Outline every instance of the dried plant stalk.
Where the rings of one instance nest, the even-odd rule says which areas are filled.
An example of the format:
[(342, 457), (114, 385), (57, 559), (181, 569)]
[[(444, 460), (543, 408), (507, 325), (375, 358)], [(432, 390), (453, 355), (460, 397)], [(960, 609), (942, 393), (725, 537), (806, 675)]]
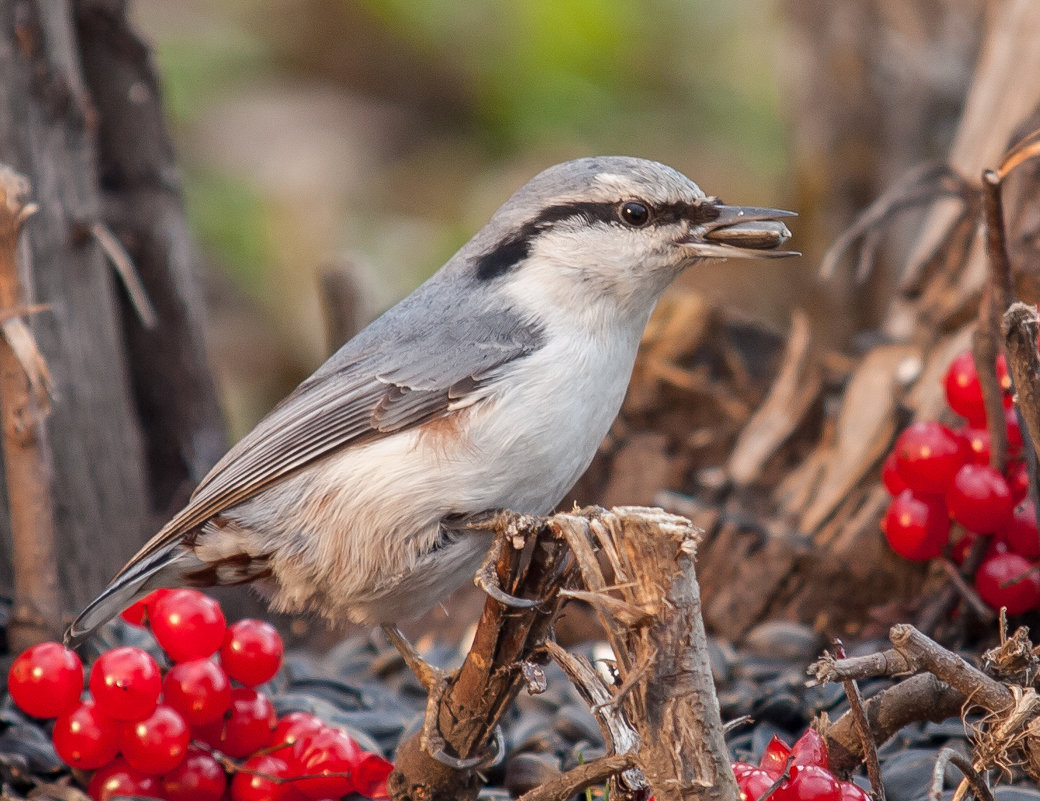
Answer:
[(51, 459), (43, 421), (48, 408), (49, 373), (27, 326), (17, 314), (24, 312), (18, 265), (18, 238), (22, 225), (35, 209), (25, 201), (30, 188), (27, 179), (0, 165), (0, 309), (3, 313), (3, 340), (0, 344), (0, 416), (3, 422), (2, 437), (12, 535), (14, 602), (8, 636), (14, 652), (44, 640), (56, 639), (61, 627), (61, 606), (58, 592)]
[[(589, 592), (581, 596), (595, 608), (615, 654), (620, 681), (613, 701), (639, 735), (635, 760), (658, 800), (667, 801), (682, 799), (737, 799), (738, 791), (731, 767), (711, 672), (694, 564), (701, 532), (688, 521), (653, 508), (621, 507), (588, 520), (570, 517), (559, 521), (574, 552)], [(590, 532), (613, 571), (613, 584), (607, 583), (587, 537)]]

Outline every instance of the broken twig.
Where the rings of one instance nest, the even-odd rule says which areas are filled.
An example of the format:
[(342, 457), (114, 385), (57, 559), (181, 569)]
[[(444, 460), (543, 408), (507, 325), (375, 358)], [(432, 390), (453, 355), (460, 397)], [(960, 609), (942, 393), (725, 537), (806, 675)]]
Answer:
[[(870, 728), (859, 689), (854, 679), (847, 679), (842, 682), (850, 707), (850, 711), (863, 751), (865, 764), (872, 791), (873, 801), (885, 801), (885, 792), (882, 779), (876, 744), (871, 733)], [(841, 641), (836, 639), (835, 644), (836, 653), (839, 659), (845, 659), (845, 652)]]

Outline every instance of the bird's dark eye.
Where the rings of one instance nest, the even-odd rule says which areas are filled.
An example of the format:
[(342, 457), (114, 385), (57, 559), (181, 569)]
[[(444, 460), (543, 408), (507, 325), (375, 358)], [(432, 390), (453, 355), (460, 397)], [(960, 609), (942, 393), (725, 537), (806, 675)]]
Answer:
[(622, 204), (619, 212), (621, 220), (628, 225), (635, 227), (640, 227), (645, 225), (650, 219), (650, 210), (645, 204), (633, 201), (629, 201)]

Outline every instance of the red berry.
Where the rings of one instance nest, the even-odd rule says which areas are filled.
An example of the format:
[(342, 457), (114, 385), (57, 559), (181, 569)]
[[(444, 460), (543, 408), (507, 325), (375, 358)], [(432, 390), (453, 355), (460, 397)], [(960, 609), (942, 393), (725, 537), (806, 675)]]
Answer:
[(894, 449), (897, 455), (897, 467), (899, 473), (910, 488), (921, 494), (941, 494), (945, 492), (957, 471), (968, 459), (964, 443), (951, 429), (939, 423), (931, 421), (923, 421), (910, 424), (897, 438)]
[(839, 782), (827, 769), (814, 765), (795, 765), (790, 770), (790, 779), (779, 787), (772, 797), (777, 801), (840, 801), (842, 792)]
[(161, 689), (160, 671), (153, 658), (143, 650), (132, 647), (120, 647), (103, 653), (93, 665), (89, 681), (90, 690), (100, 709), (109, 716), (121, 720), (136, 720), (147, 716), (155, 709)]
[(946, 507), (942, 499), (935, 496), (917, 496), (909, 489), (893, 499), (882, 522), (881, 527), (892, 550), (904, 558), (914, 561), (925, 561), (939, 556), (949, 539), (950, 523)]
[(975, 575), (975, 587), (980, 597), (995, 610), (1005, 606), (1009, 615), (1017, 615), (1040, 607), (1040, 577), (1036, 568), (1029, 560), (1018, 554), (1009, 552), (990, 556), (983, 561)]
[(327, 728), (301, 737), (292, 747), (291, 756), (287, 758), (292, 776), (304, 777), (293, 783), (308, 799), (320, 799), (343, 796), (354, 791), (355, 786), (351, 775), (363, 754), (352, 738), (337, 729)]
[(323, 720), (312, 714), (303, 712), (292, 712), (279, 719), (272, 737), (272, 745), (286, 744), (291, 745), (303, 736), (323, 729), (327, 727)]
[(152, 610), (151, 627), (156, 639), (172, 660), (177, 662), (209, 657), (220, 647), (224, 637), (226, 622), (218, 602), (198, 591), (189, 589), (173, 590), (155, 602)]
[(44, 642), (26, 649), (12, 662), (8, 675), (8, 689), (15, 704), (28, 715), (41, 718), (56, 717), (69, 711), (78, 705), (84, 684), (83, 666), (77, 654), (57, 642)]
[(760, 760), (759, 767), (775, 776), (779, 776), (784, 770), (786, 766), (791, 753), (791, 748), (778, 737), (774, 735), (768, 744)]
[(1021, 503), (1027, 497), (1029, 490), (1029, 478), (1028, 469), (1024, 461), (1016, 460), (1009, 462), (1005, 472), (1005, 476), (1012, 494), (1013, 501), (1016, 505)]
[(148, 718), (125, 724), (122, 732), (120, 744), (122, 753), (131, 766), (145, 773), (159, 775), (174, 769), (184, 758), (190, 742), (190, 736), (188, 726), (178, 712), (169, 706), (160, 704)]
[(277, 672), (281, 665), (283, 650), (283, 644), (280, 636), (274, 626), (264, 621), (252, 619), (243, 619), (228, 627), (220, 651), (221, 662), (228, 675), (233, 679), (247, 686), (255, 686), (270, 680)]
[(738, 779), (743, 775), (752, 770), (759, 770), (759, 768), (751, 763), (739, 762), (731, 762), (731, 768), (734, 774)]
[(133, 768), (122, 758), (116, 758), (96, 771), (88, 785), (87, 791), (89, 796), (96, 801), (107, 801), (114, 798), (128, 796), (159, 799), (163, 798), (159, 778), (141, 772)]
[(235, 773), (230, 784), (230, 801), (286, 801), (294, 796), (298, 797), (295, 782), (277, 781), (288, 777), (289, 769), (286, 761), (276, 755), (255, 755), (245, 762), (240, 770)]
[(227, 787), (227, 778), (221, 765), (209, 754), (191, 745), (181, 763), (171, 771), (162, 776), (161, 780), (164, 796), (167, 801), (220, 801)]
[(173, 590), (161, 588), (150, 593), (122, 611), (121, 616), (123, 620), (132, 625), (141, 626), (146, 626), (152, 615), (152, 609), (156, 601)]
[(231, 692), (231, 705), (228, 713), (221, 720), (193, 728), (196, 737), (229, 756), (236, 758), (244, 758), (271, 744), (277, 719), (273, 706), (266, 696), (251, 688), (234, 688)]
[(737, 780), (741, 801), (755, 801), (776, 781), (777, 777), (760, 768), (753, 768), (752, 770), (744, 772)]
[(791, 754), (793, 758), (793, 763), (797, 765), (814, 765), (824, 768), (828, 768), (828, 760), (826, 743), (816, 730), (810, 728), (791, 746)]
[(976, 464), (989, 465), (991, 456), (991, 443), (988, 429), (982, 428), (965, 427), (958, 432), (965, 444), (966, 451), (971, 462)]
[(94, 769), (106, 764), (116, 757), (119, 749), (120, 723), (100, 711), (94, 701), (87, 700), (56, 720), (52, 733), (52, 742), (59, 757), (67, 764), (74, 768), (86, 770)]
[(872, 801), (871, 796), (865, 791), (857, 785), (852, 782), (847, 782), (843, 781), (839, 783), (841, 794), (840, 801)]
[(956, 356), (948, 368), (944, 378), (944, 387), (948, 404), (955, 412), (966, 418), (973, 424), (985, 425), (985, 410), (981, 387), (971, 351), (964, 351)]
[(898, 471), (897, 458), (895, 450), (889, 452), (882, 464), (881, 471), (882, 482), (888, 491), (893, 497), (909, 487)]
[(168, 671), (163, 682), (163, 693), (165, 702), (178, 711), (190, 726), (194, 726), (213, 722), (221, 718), (230, 706), (231, 698), (231, 688), (230, 679), (221, 667), (209, 659), (204, 658), (177, 663)]
[(1040, 558), (1040, 532), (1038, 528), (1034, 504), (1031, 499), (1026, 499), (1015, 509), (1011, 520), (1004, 531), (1002, 532), (1010, 550), (1029, 559), (1035, 559)]
[(386, 781), (395, 766), (380, 755), (364, 751), (353, 772), (355, 791), (370, 799), (385, 799), (389, 798), (386, 786)]
[(954, 519), (968, 530), (977, 534), (991, 534), (1005, 527), (1010, 521), (1013, 511), (1013, 503), (1010, 490), (1004, 477), (995, 469), (986, 465), (966, 464), (957, 472), (947, 496), (949, 510)]

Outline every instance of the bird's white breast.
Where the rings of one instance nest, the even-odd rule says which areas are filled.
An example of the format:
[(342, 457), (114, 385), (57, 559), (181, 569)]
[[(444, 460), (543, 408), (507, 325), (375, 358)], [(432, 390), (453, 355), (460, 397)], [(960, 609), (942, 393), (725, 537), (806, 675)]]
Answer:
[(347, 449), (300, 472), (226, 513), (244, 533), (237, 542), (230, 542), (231, 530), (209, 538), (211, 548), (270, 555), (276, 585), (274, 603), (286, 610), (314, 608), (368, 622), (397, 620), (420, 611), (472, 575), (489, 543), (487, 537), (466, 534), (436, 558), (423, 558), (444, 535), (440, 523), (445, 517), (505, 508), (524, 513), (543, 514), (552, 510), (590, 463), (623, 399), (637, 344), (614, 337), (599, 339), (563, 325), (550, 332), (542, 349), (507, 365), (491, 381), (482, 399), (433, 423)]
[(636, 343), (622, 343), (619, 339), (597, 340), (573, 329), (552, 331), (546, 336), (547, 344), (536, 353), (508, 366), (508, 374), (499, 379), (495, 392), (472, 421), (471, 438), (482, 456), (484, 502), (491, 508), (504, 507), (527, 513), (544, 514), (557, 505), (590, 463), (621, 405), (631, 372)]

